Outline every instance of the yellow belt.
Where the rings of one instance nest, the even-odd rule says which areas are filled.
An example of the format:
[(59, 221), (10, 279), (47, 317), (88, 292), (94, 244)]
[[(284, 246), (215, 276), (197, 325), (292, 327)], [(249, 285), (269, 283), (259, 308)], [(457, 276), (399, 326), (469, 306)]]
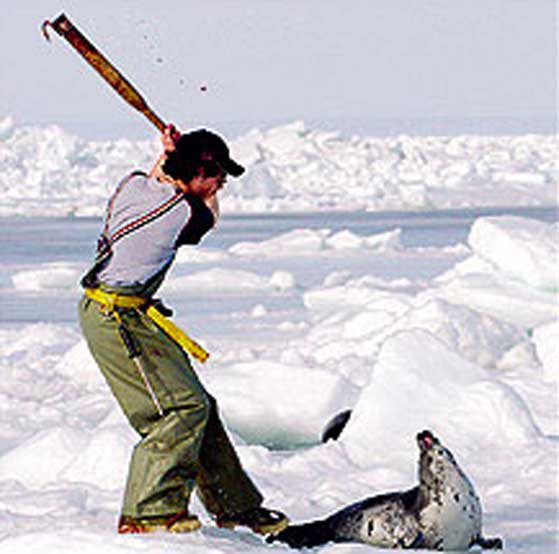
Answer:
[(192, 339), (183, 331), (169, 319), (162, 314), (155, 306), (149, 304), (149, 300), (141, 297), (133, 296), (121, 295), (114, 293), (110, 293), (97, 289), (88, 288), (84, 290), (86, 296), (104, 306), (109, 313), (113, 313), (115, 307), (137, 309), (148, 304), (145, 314), (162, 330), (181, 346), (185, 351), (189, 353), (200, 361), (204, 363), (209, 356), (207, 351)]

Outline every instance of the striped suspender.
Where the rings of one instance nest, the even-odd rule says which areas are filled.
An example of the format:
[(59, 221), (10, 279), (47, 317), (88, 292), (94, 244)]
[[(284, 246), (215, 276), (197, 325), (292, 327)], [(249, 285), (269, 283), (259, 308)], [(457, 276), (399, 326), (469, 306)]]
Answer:
[(125, 185), (133, 178), (139, 175), (145, 175), (145, 173), (139, 171), (135, 171), (122, 180), (119, 184), (115, 192), (109, 201), (106, 212), (104, 228), (101, 239), (104, 243), (103, 247), (109, 249), (119, 240), (163, 216), (183, 200), (184, 196), (182, 192), (176, 193), (169, 199), (159, 206), (147, 213), (142, 215), (118, 229), (111, 235), (109, 235), (109, 226), (113, 208), (116, 198)]
[(84, 276), (81, 281), (83, 287), (92, 287), (96, 286), (97, 280), (97, 276), (109, 262), (113, 254), (112, 247), (116, 242), (146, 225), (156, 220), (168, 212), (178, 204), (183, 201), (184, 197), (183, 193), (177, 193), (157, 207), (145, 214), (138, 217), (133, 221), (127, 223), (110, 235), (109, 232), (109, 227), (115, 202), (118, 195), (126, 184), (134, 177), (142, 175), (148, 177), (145, 173), (139, 171), (135, 171), (123, 179), (118, 185), (116, 190), (110, 199), (107, 206), (103, 230), (97, 242), (97, 254), (93, 266)]

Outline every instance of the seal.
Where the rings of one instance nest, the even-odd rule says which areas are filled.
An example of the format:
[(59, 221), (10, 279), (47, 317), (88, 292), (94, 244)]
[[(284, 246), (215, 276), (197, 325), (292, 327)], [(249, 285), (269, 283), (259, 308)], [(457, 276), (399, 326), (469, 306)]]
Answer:
[(502, 549), (503, 541), (499, 538), (486, 539), (482, 535), (482, 511), (480, 501), (471, 482), (459, 466), (451, 452), (430, 431), (426, 430), (416, 435), (420, 453), (419, 460), (419, 485), (405, 492), (395, 492), (374, 496), (348, 506), (324, 519), (303, 524), (290, 526), (281, 532), (268, 538), (269, 542), (280, 541), (294, 548), (313, 547), (329, 542), (358, 542), (384, 548), (418, 548), (442, 551), (449, 550), (465, 550), (476, 545), (486, 549)]

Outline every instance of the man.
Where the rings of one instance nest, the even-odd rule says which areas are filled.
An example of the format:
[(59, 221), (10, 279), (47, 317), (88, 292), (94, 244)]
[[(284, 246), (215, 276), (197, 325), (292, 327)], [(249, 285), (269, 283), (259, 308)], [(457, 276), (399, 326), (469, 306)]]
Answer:
[(162, 137), (166, 151), (149, 175), (141, 172), (132, 173), (119, 184), (108, 205), (95, 263), (83, 279), (85, 294), (79, 305), (80, 324), (91, 352), (130, 423), (142, 438), (133, 451), (118, 532), (123, 533), (141, 533), (155, 531), (186, 532), (198, 529), (201, 523), (188, 509), (190, 496), (195, 486), (204, 505), (219, 526), (231, 528), (242, 525), (262, 534), (275, 533), (288, 525), (285, 514), (262, 507), (262, 496), (243, 469), (220, 420), (215, 400), (206, 391), (196, 375), (184, 350), (184, 335), (164, 317), (165, 310), (153, 298), (182, 244), (195, 244), (214, 226), (218, 212), (217, 193), (225, 184), (227, 176), (239, 177), (245, 169), (231, 159), (227, 145), (218, 135), (202, 129), (179, 136), (170, 126)]

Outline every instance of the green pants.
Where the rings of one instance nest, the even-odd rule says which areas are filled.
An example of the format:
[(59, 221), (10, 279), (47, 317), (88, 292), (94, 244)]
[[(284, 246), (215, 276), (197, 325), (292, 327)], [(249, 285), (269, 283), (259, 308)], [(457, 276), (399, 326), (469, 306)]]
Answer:
[(113, 316), (104, 314), (97, 303), (85, 297), (79, 303), (80, 324), (90, 350), (112, 391), (131, 424), (142, 438), (133, 451), (123, 505), (122, 514), (134, 517), (172, 515), (187, 508), (191, 492), (195, 487), (207, 510), (216, 517), (247, 510), (259, 506), (263, 498), (244, 471), (220, 420), (215, 401), (206, 391), (193, 370), (187, 357), (180, 347), (156, 326), (147, 316), (136, 310), (119, 309), (119, 314), (135, 343), (141, 349), (141, 362), (159, 404), (159, 409), (134, 362), (130, 358), (118, 331), (118, 325)]

